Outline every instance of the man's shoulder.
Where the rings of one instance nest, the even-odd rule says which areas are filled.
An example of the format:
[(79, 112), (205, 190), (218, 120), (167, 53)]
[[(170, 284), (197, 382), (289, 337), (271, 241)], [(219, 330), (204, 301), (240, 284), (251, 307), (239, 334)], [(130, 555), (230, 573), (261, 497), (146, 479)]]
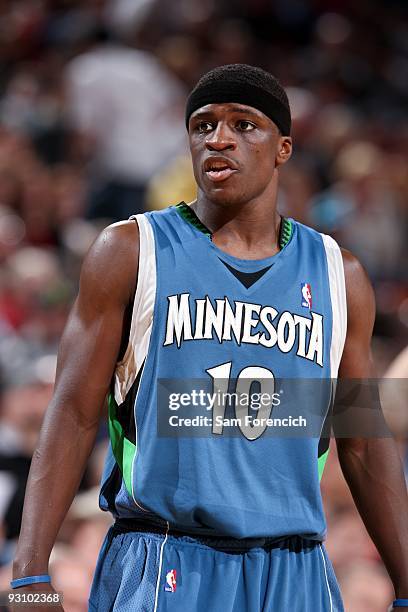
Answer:
[(131, 258), (134, 254), (138, 252), (139, 244), (139, 230), (137, 222), (133, 219), (116, 222), (104, 228), (101, 232), (92, 246), (90, 252), (102, 258), (106, 257), (114, 262), (119, 258)]
[(361, 283), (364, 285), (369, 284), (371, 285), (368, 275), (365, 269), (357, 257), (347, 249), (340, 247), (343, 263), (344, 271), (346, 282), (351, 283), (357, 284)]
[(341, 248), (341, 256), (342, 254), (347, 300), (347, 310), (349, 323), (354, 321), (361, 325), (363, 320), (369, 321), (370, 325), (373, 324), (375, 315), (375, 298), (373, 288), (367, 272), (357, 257), (346, 249)]
[(135, 219), (114, 223), (103, 229), (90, 248), (82, 265), (81, 278), (81, 285), (85, 284), (88, 288), (92, 287), (95, 292), (103, 291), (107, 298), (111, 293), (115, 293), (120, 300), (126, 300), (133, 295), (137, 281), (139, 250), (139, 230)]

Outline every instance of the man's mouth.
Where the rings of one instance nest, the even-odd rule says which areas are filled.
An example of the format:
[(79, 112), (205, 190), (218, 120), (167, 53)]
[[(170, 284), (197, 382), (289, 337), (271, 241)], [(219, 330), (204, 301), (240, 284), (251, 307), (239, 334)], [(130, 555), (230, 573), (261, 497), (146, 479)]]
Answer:
[(224, 159), (220, 158), (208, 158), (204, 164), (204, 169), (205, 173), (209, 179), (213, 182), (217, 182), (224, 181), (237, 171), (234, 164), (229, 160)]

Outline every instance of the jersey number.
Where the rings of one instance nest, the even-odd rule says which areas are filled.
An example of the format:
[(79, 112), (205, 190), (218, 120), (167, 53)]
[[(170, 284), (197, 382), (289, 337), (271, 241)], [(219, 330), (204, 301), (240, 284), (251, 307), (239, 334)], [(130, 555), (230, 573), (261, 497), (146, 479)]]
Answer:
[[(248, 366), (241, 370), (236, 379), (235, 393), (229, 392), (232, 362), (227, 362), (206, 370), (214, 382), (212, 391), (216, 399), (213, 407), (212, 424), (212, 433), (221, 435), (223, 432), (226, 403), (226, 399), (232, 396), (235, 400), (235, 413), (238, 426), (245, 437), (249, 440), (255, 440), (263, 434), (267, 426), (266, 421), (270, 417), (273, 406), (275, 383), (274, 374), (269, 370), (259, 366)], [(241, 401), (245, 398), (251, 398), (251, 390), (254, 383), (258, 383), (261, 392), (256, 394), (262, 397), (263, 401), (256, 410), (256, 415), (252, 420), (249, 413), (256, 408), (250, 408), (248, 401)]]

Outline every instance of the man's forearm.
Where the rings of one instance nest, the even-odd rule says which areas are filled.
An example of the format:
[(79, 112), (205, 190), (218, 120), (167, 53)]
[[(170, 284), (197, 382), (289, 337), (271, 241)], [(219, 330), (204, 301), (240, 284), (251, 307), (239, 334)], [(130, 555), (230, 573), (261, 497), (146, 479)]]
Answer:
[(67, 404), (62, 407), (48, 410), (38, 445), (33, 457), (26, 490), (21, 531), (13, 567), (14, 577), (47, 573), (49, 557), (62, 522), (71, 504), (80, 483), (88, 458), (93, 446), (98, 426), (97, 422), (80, 422), (74, 410)]
[(349, 486), (359, 512), (368, 531), (382, 558), (392, 580), (398, 597), (408, 597), (408, 496), (400, 458), (394, 441), (388, 437), (378, 439), (338, 439), (337, 444), (340, 464), (344, 475)]

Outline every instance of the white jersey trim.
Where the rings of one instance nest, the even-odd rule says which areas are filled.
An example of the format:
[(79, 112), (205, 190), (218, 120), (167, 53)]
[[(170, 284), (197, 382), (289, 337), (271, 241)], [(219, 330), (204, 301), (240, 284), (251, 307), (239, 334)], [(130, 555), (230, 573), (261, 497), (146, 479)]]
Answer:
[(124, 401), (138, 374), (147, 356), (151, 335), (157, 283), (156, 274), (156, 266), (155, 247), (153, 230), (146, 216), (138, 213), (134, 218), (138, 224), (139, 232), (139, 255), (138, 278), (134, 301), (128, 344), (123, 359), (117, 363), (114, 378), (114, 395), (116, 403), (120, 405)]
[(340, 248), (334, 239), (327, 235), (321, 234), (326, 254), (332, 310), (332, 333), (330, 351), (330, 374), (333, 379), (337, 378), (338, 372), (346, 338), (347, 326), (347, 308), (345, 278), (343, 260)]
[(326, 563), (324, 555), (321, 544), (319, 544), (319, 550), (322, 558), (324, 571), (326, 585), (328, 593), (330, 606), (330, 612), (333, 612), (333, 601), (330, 587), (327, 572)]
[(153, 612), (157, 612), (159, 593), (161, 576), (163, 559), (163, 550), (165, 545), (167, 541), (169, 528), (169, 524), (166, 520), (166, 524), (167, 523), (165, 536), (162, 543), (160, 547), (160, 551), (158, 568), (158, 572), (156, 582), (155, 594), (154, 607)]

